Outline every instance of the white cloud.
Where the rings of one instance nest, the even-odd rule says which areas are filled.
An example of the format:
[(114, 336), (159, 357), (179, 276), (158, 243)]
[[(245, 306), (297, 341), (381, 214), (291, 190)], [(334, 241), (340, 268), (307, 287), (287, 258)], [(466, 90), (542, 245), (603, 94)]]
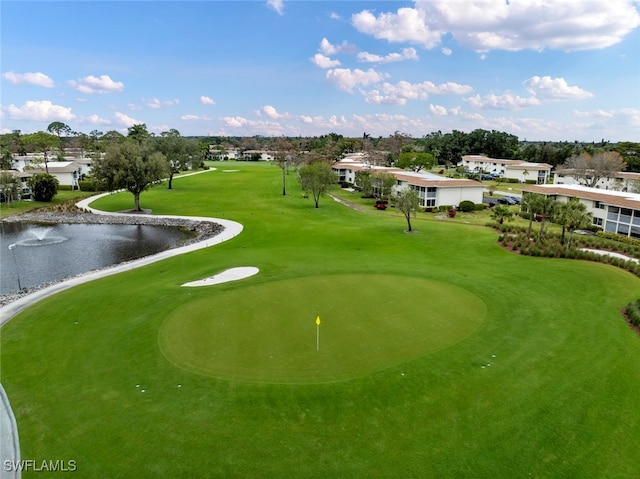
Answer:
[(601, 109), (590, 112), (582, 111), (574, 111), (574, 116), (581, 118), (591, 118), (595, 117), (600, 118), (612, 118), (614, 115), (614, 113), (605, 111)]
[(175, 99), (176, 100), (164, 100), (162, 101), (156, 98), (154, 98), (147, 101), (147, 105), (149, 108), (158, 109), (165, 107), (175, 106), (175, 105), (179, 104), (179, 100)]
[(102, 75), (98, 77), (90, 75), (75, 81), (69, 81), (70, 85), (79, 91), (86, 94), (103, 94), (120, 92), (124, 90), (124, 84), (121, 82), (115, 82), (107, 75)]
[(421, 9), (413, 8), (399, 8), (396, 13), (381, 13), (376, 17), (370, 10), (365, 10), (352, 16), (352, 24), (360, 32), (369, 34), (378, 39), (384, 39), (390, 42), (410, 42), (422, 45), (427, 48), (432, 48), (440, 42), (441, 37), (445, 32), (435, 25), (430, 25)]
[(205, 115), (200, 116), (196, 115), (187, 114), (182, 116), (181, 115), (181, 120), (192, 121), (202, 120), (206, 120), (207, 121), (212, 119), (210, 118)]
[(418, 58), (417, 51), (413, 48), (405, 48), (399, 53), (392, 53), (382, 56), (366, 52), (361, 52), (357, 54), (357, 59), (362, 62), (381, 63), (386, 63), (397, 62), (411, 59), (416, 61)]
[(446, 55), (444, 56), (449, 56), (453, 53), (451, 49), (447, 47), (443, 47), (441, 50), (442, 54)]
[(552, 78), (548, 76), (541, 77), (537, 76), (533, 76), (524, 82), (524, 84), (532, 95), (542, 99), (558, 100), (563, 99), (583, 99), (593, 97), (593, 94), (576, 86), (569, 86), (564, 78)]
[(320, 53), (316, 53), (310, 60), (317, 66), (324, 69), (333, 68), (341, 64), (339, 60), (334, 60)]
[(107, 125), (111, 124), (111, 120), (103, 118), (96, 114), (94, 114), (84, 118), (84, 122), (88, 124), (95, 125)]
[(284, 15), (284, 4), (283, 0), (267, 0), (267, 6), (271, 8), (275, 11), (280, 15)]
[(230, 126), (235, 128), (239, 128), (244, 126), (248, 124), (250, 122), (247, 119), (242, 117), (237, 116), (235, 117), (224, 117), (221, 119), (226, 126)]
[(326, 76), (327, 80), (337, 85), (340, 89), (351, 93), (355, 87), (362, 85), (363, 86), (377, 83), (384, 79), (384, 75), (372, 69), (365, 71), (358, 69), (353, 70), (349, 69), (332, 69), (327, 71)]
[(364, 93), (365, 99), (368, 103), (405, 105), (408, 100), (427, 100), (430, 94), (456, 94), (460, 95), (469, 93), (473, 90), (472, 86), (449, 82), (437, 85), (430, 81), (426, 81), (419, 83), (412, 83), (405, 81), (400, 81), (395, 84), (385, 82), (379, 89), (372, 90)]
[(471, 107), (481, 109), (512, 110), (520, 109), (526, 107), (533, 106), (537, 106), (541, 103), (539, 99), (535, 97), (523, 97), (510, 93), (500, 94), (502, 95), (488, 94), (483, 96), (477, 95), (470, 97), (464, 99)]
[(199, 100), (201, 104), (206, 105), (215, 105), (216, 103), (213, 99), (207, 96), (202, 95)]
[(115, 116), (117, 121), (123, 126), (128, 128), (134, 125), (144, 123), (140, 121), (132, 118), (127, 115), (120, 112), (115, 112)]
[(23, 105), (19, 107), (13, 104), (3, 108), (3, 110), (10, 119), (18, 120), (37, 121), (69, 121), (76, 117), (69, 108), (54, 104), (50, 101), (46, 100), (44, 101), (26, 101)]
[(356, 53), (357, 49), (354, 45), (347, 43), (349, 42), (344, 41), (339, 45), (335, 45), (330, 43), (327, 38), (323, 38), (320, 43), (320, 50), (323, 54), (328, 56), (342, 53), (351, 54)]
[(3, 78), (14, 84), (19, 84), (26, 83), (48, 88), (54, 87), (54, 82), (51, 78), (44, 74), (40, 72), (30, 72), (21, 74), (10, 71), (2, 74)]
[(268, 117), (272, 119), (281, 119), (290, 118), (290, 115), (287, 113), (282, 114), (277, 112), (276, 108), (270, 105), (265, 105), (262, 109), (256, 112), (259, 116), (263, 113)]
[(329, 18), (335, 20), (340, 20), (343, 18), (340, 15), (335, 12), (331, 12), (329, 15)]
[(429, 109), (432, 114), (438, 116), (446, 116), (447, 114), (447, 110), (445, 107), (438, 105), (430, 104)]
[(376, 16), (367, 9), (352, 16), (352, 23), (359, 31), (390, 42), (412, 42), (430, 49), (439, 44), (443, 35), (448, 32), (462, 45), (475, 51), (503, 50), (514, 51), (525, 49), (543, 50), (547, 48), (568, 51), (606, 48), (619, 42), (640, 24), (640, 14), (634, 0), (621, 0), (606, 2), (599, 0), (546, 0), (528, 1), (470, 0), (415, 0), (415, 8), (399, 8), (396, 12), (380, 13)]

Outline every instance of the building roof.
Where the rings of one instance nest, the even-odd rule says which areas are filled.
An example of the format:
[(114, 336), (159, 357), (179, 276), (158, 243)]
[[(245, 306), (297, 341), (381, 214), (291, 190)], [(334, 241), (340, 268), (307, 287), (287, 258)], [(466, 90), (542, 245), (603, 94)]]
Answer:
[[(619, 179), (636, 180), (640, 180), (640, 173), (632, 172), (616, 172), (610, 176), (605, 177), (608, 178)], [(559, 174), (572, 175), (575, 171), (575, 169), (556, 169), (556, 173)]]
[(332, 165), (332, 169), (349, 169), (353, 171), (360, 171), (364, 170), (375, 171), (383, 171), (394, 175), (400, 181), (406, 182), (412, 185), (430, 187), (438, 187), (442, 188), (451, 187), (483, 187), (482, 183), (474, 180), (466, 179), (456, 179), (444, 177), (428, 172), (413, 172), (394, 167), (390, 167), (374, 166), (362, 163), (356, 160), (350, 159), (343, 160)]
[(552, 170), (552, 165), (544, 163), (536, 163), (518, 160), (501, 159), (497, 159), (481, 155), (465, 155), (462, 157), (463, 161), (490, 163), (499, 163), (505, 165), (506, 169), (513, 168), (517, 169), (540, 170)]
[(593, 188), (580, 185), (556, 185), (547, 184), (545, 185), (530, 185), (523, 187), (523, 191), (527, 192), (543, 194), (547, 196), (558, 196), (575, 197), (595, 201), (599, 201), (609, 205), (640, 210), (640, 194)]
[[(71, 173), (80, 170), (81, 166), (74, 162), (70, 161), (52, 161), (47, 163), (47, 168), (50, 173)], [(47, 170), (44, 168), (33, 168), (28, 171), (31, 173), (41, 173)]]

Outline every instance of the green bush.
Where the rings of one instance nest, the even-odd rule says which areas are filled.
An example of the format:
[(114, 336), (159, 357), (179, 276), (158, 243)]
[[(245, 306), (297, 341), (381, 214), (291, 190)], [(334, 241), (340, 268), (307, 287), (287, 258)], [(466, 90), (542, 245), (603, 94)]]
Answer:
[(72, 186), (70, 185), (59, 185), (57, 189), (59, 190), (57, 191), (69, 191), (73, 190)]
[(33, 196), (36, 201), (47, 202), (51, 201), (55, 196), (57, 194), (59, 182), (54, 176), (46, 173), (39, 173), (34, 175), (30, 178), (28, 183), (33, 193)]
[(475, 210), (475, 205), (476, 204), (471, 201), (465, 200), (460, 203), (458, 209), (462, 211), (463, 212), (470, 212)]
[(635, 326), (640, 326), (640, 300), (636, 300), (636, 301), (628, 304), (625, 311), (630, 322)]
[(84, 181), (79, 181), (79, 187), (81, 191), (97, 191), (92, 181), (88, 180), (82, 180)]
[(537, 180), (530, 179), (526, 179), (528, 180), (525, 180), (525, 184), (537, 184)]

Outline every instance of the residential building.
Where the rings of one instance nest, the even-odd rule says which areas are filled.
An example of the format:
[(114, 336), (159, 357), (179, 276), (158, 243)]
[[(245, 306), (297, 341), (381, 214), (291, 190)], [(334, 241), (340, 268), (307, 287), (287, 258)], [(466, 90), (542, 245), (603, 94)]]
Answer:
[[(640, 189), (640, 173), (628, 172), (617, 172), (599, 179), (594, 188), (627, 192), (628, 191), (632, 192)], [(575, 169), (557, 169), (554, 174), (553, 183), (558, 184), (576, 185), (583, 184), (579, 179), (574, 176)]]
[(72, 161), (53, 161), (47, 163), (47, 169), (42, 165), (37, 168), (33, 168), (26, 170), (30, 174), (45, 173), (48, 169), (48, 173), (56, 178), (61, 186), (69, 186), (73, 189), (79, 189), (79, 183), (82, 173), (82, 166)]
[(274, 152), (263, 150), (246, 150), (242, 153), (244, 161), (256, 161), (256, 159), (259, 161), (273, 161), (275, 158)]
[(552, 165), (544, 163), (535, 163), (517, 160), (497, 159), (481, 155), (464, 155), (461, 162), (459, 164), (469, 171), (475, 173), (485, 172), (501, 177), (515, 179), (522, 183), (533, 180), (538, 184), (544, 184), (548, 182), (552, 168)]
[(419, 195), (421, 208), (431, 208), (443, 206), (457, 206), (463, 201), (470, 201), (474, 203), (482, 203), (484, 187), (482, 183), (473, 180), (448, 178), (426, 172), (413, 172), (397, 168), (373, 166), (359, 160), (363, 158), (346, 158), (332, 165), (333, 171), (338, 174), (340, 184), (355, 184), (357, 171), (368, 170), (373, 172), (382, 171), (394, 175), (397, 181), (396, 188), (410, 187), (416, 189)]
[(640, 194), (594, 188), (578, 185), (546, 184), (548, 185), (530, 185), (523, 187), (523, 192), (536, 193), (555, 198), (558, 202), (566, 202), (574, 198), (585, 204), (588, 212), (592, 213), (593, 219), (593, 224), (608, 232), (636, 238), (640, 238)]

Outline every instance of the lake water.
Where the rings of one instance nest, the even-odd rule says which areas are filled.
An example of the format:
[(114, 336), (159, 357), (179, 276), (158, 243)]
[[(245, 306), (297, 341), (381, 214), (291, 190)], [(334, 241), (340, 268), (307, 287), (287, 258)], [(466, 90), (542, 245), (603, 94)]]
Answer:
[(0, 294), (6, 294), (20, 290), (18, 284), (24, 288), (31, 288), (72, 276), (150, 255), (178, 245), (190, 237), (176, 227), (140, 225), (63, 224), (51, 226), (42, 226), (26, 223), (0, 223)]

